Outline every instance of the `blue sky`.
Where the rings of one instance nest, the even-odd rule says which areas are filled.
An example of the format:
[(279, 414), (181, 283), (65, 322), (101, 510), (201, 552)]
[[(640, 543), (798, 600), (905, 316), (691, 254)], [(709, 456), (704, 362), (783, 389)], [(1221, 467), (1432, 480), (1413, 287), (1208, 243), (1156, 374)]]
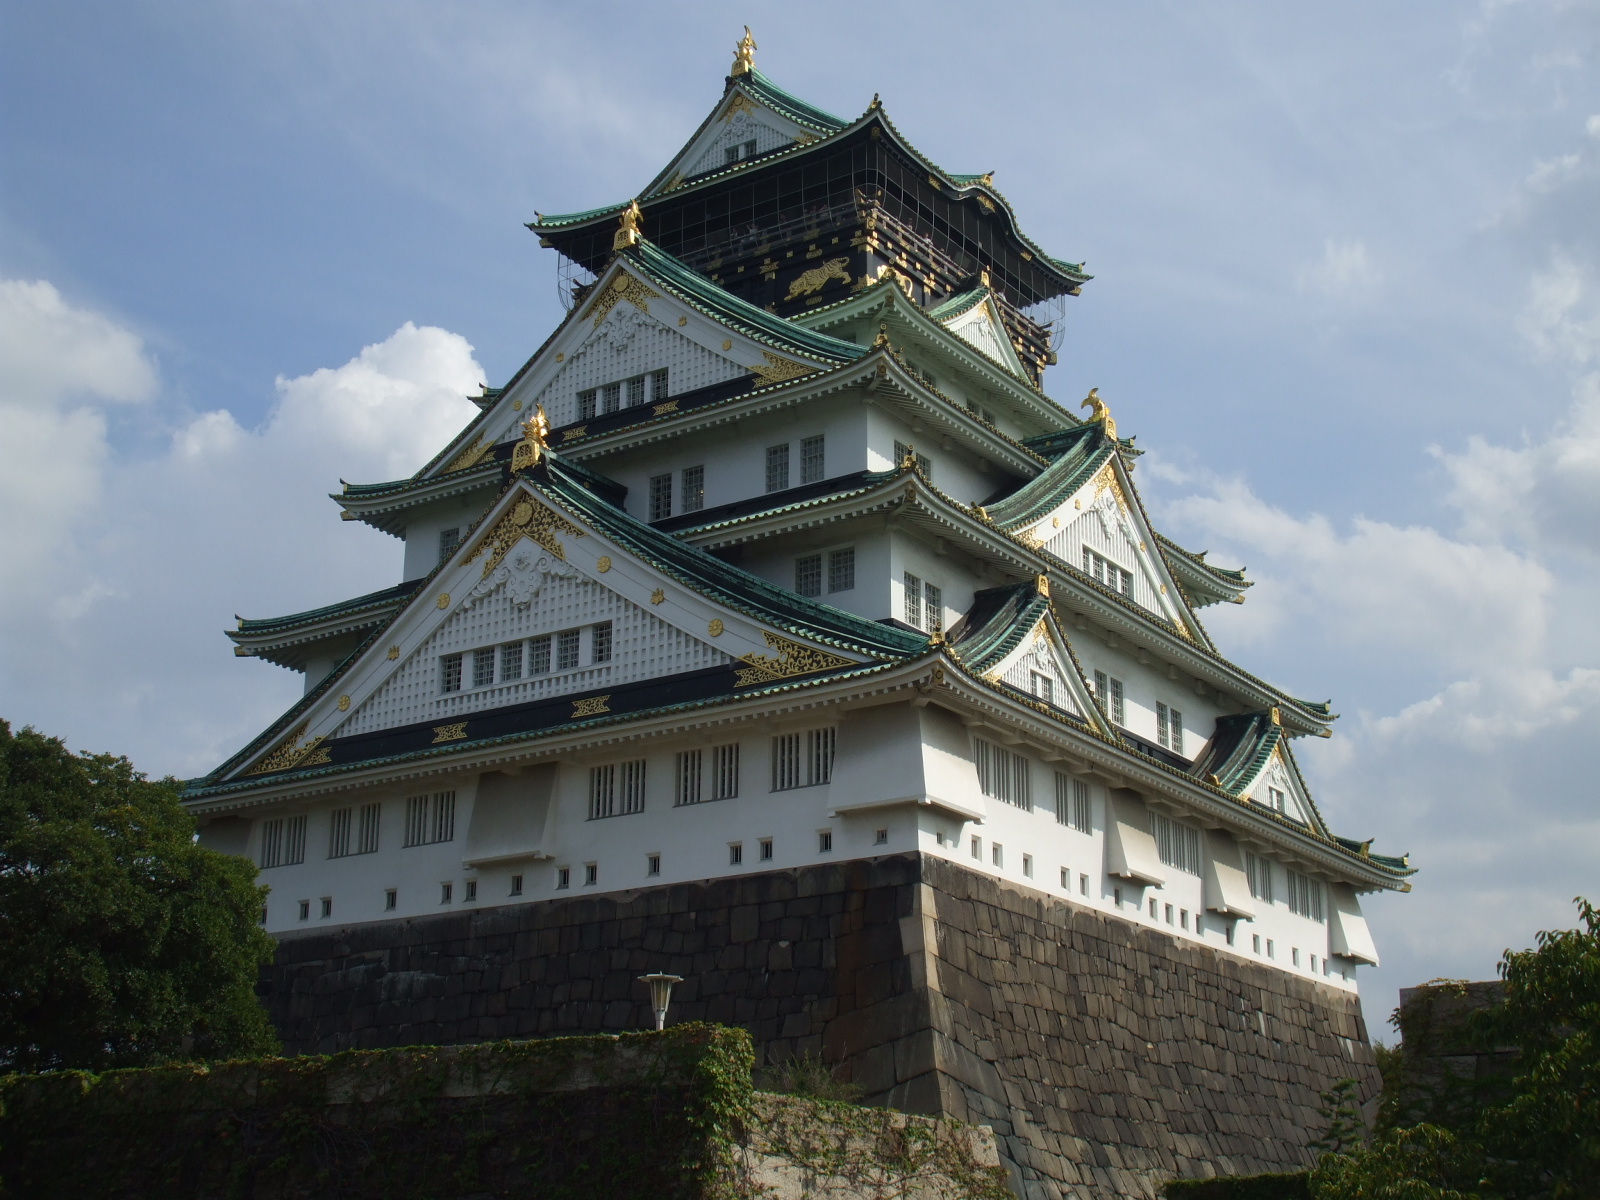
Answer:
[(1046, 388), (1069, 404), (1095, 385), (1144, 449), (1138, 480), (1166, 532), (1259, 580), (1246, 606), (1207, 614), (1223, 647), (1253, 671), (1344, 713), (1338, 737), (1301, 756), (1335, 828), (1415, 855), (1417, 891), (1369, 904), (1385, 961), (1364, 986), (1378, 1026), (1399, 987), (1440, 975), (1489, 978), (1500, 950), (1572, 920), (1571, 896), (1600, 894), (1595, 747), (1600, 695), (1594, 596), (1600, 528), (1600, 3), (1088, 4), (814, 4), (0, 3), (0, 505), (0, 713), (162, 772), (203, 772), (293, 700), (299, 677), (231, 655), (221, 632), (235, 612), (258, 617), (313, 606), (398, 580), (399, 543), (340, 521), (326, 491), (415, 469), (469, 413), (460, 391), (505, 380), (559, 319), (553, 260), (521, 223), (628, 197), (653, 176), (715, 101), (742, 25), (754, 26), (763, 71), (816, 104), (853, 117), (879, 92), (899, 129), (948, 170), (993, 172), (1034, 239), (1097, 275), (1068, 310), (1065, 341)]

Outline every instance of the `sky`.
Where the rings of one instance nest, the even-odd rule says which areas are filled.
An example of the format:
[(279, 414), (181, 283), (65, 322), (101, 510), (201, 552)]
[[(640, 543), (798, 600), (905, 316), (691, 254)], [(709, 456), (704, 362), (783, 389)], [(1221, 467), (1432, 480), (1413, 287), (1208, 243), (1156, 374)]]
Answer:
[(1144, 451), (1135, 478), (1163, 532), (1256, 580), (1247, 602), (1203, 613), (1225, 654), (1295, 695), (1335, 702), (1336, 736), (1296, 748), (1329, 824), (1418, 866), (1413, 892), (1365, 901), (1384, 962), (1362, 981), (1369, 1025), (1381, 1037), (1398, 989), (1438, 977), (1493, 978), (1501, 951), (1574, 923), (1573, 896), (1600, 898), (1600, 631), (1594, 618), (1600, 526), (1600, 0), (1451, 3), (1016, 3), (982, 9), (947, 3), (509, 3), (0, 1), (0, 716), (64, 737), (74, 749), (123, 753), (151, 775), (207, 772), (297, 698), (302, 677), (230, 652), (231, 618), (301, 611), (399, 581), (401, 543), (339, 516), (329, 491), (412, 473), (473, 413), (463, 394), (505, 381), (560, 320), (554, 259), (522, 223), (626, 199), (655, 175), (717, 101), (742, 26), (754, 27), (761, 70), (812, 103), (853, 118), (879, 93), (898, 129), (948, 171), (993, 172), (1033, 239), (1096, 276), (1067, 307), (1063, 345), (1045, 388), (1070, 405), (1094, 385)]

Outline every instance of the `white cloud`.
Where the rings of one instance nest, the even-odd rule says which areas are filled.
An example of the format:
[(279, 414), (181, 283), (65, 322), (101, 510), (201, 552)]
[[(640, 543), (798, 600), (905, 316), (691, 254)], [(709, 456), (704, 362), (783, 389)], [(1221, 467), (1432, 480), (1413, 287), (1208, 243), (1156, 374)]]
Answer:
[(1302, 290), (1338, 297), (1354, 297), (1364, 295), (1380, 282), (1381, 275), (1364, 241), (1360, 239), (1330, 239), (1325, 242), (1322, 258), (1299, 271), (1298, 282)]
[[(26, 581), (0, 594), (0, 692), (13, 699), (5, 715), (69, 737), (75, 747), (127, 752), (143, 770), (195, 774), (214, 765), (274, 717), (298, 693), (301, 677), (263, 664), (235, 659), (222, 633), (232, 612), (267, 615), (311, 607), (399, 582), (399, 543), (370, 529), (342, 522), (327, 495), (341, 478), (366, 481), (404, 477), (432, 456), (477, 410), (467, 398), (485, 377), (468, 343), (456, 333), (408, 324), (340, 366), (277, 382), (277, 403), (260, 429), (245, 429), (224, 409), (186, 418), (173, 430), (166, 450), (148, 458), (130, 458), (108, 440), (105, 404), (153, 398), (159, 385), (137, 337), (98, 314), (66, 305), (49, 285), (27, 284), (21, 292), (35, 326), (29, 340), (0, 339), (0, 379), (65, 380), (10, 392), (0, 413), (8, 513), (0, 556), (8, 577)], [(54, 372), (40, 347), (63, 355)]]

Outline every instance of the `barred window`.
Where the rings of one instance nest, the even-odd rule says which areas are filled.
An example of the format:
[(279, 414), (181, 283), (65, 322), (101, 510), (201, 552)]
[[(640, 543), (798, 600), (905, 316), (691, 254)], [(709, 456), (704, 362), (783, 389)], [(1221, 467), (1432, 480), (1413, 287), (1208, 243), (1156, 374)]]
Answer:
[(578, 393), (579, 420), (591, 419), (597, 415), (597, 393), (595, 389), (587, 389)]
[(662, 402), (668, 398), (668, 390), (669, 374), (667, 368), (655, 370), (651, 375), (652, 384), (651, 389), (651, 397), (653, 402)]
[(789, 485), (789, 447), (788, 443), (767, 447), (765, 454), (765, 491), (769, 493), (786, 489)]
[(1157, 726), (1157, 740), (1159, 744), (1180, 753), (1183, 751), (1183, 720), (1181, 711), (1169, 707), (1159, 701), (1156, 706)]
[(739, 745), (734, 743), (714, 747), (712, 753), (712, 799), (718, 800), (738, 797), (739, 792)]
[(597, 664), (608, 662), (612, 659), (613, 635), (613, 622), (608, 621), (595, 624), (592, 631), (592, 662)]
[(1320, 922), (1326, 921), (1323, 884), (1290, 869), (1287, 873), (1288, 903), (1290, 910), (1298, 915)]
[(1275, 812), (1284, 813), (1286, 809), (1284, 790), (1269, 785), (1268, 791), (1269, 805)]
[(645, 760), (631, 760), (620, 764), (610, 763), (590, 768), (590, 820), (643, 812), (645, 797)]
[(1190, 874), (1199, 875), (1203, 872), (1202, 851), (1202, 836), (1199, 830), (1174, 820), (1162, 814), (1151, 813), (1152, 829), (1160, 859), (1163, 863)]
[(704, 465), (698, 465), (682, 469), (680, 479), (680, 511), (687, 513), (701, 510), (704, 506)]
[(1086, 781), (1070, 777), (1060, 772), (1054, 772), (1056, 817), (1059, 823), (1084, 833), (1092, 833), (1092, 817), (1089, 785)]
[(1096, 697), (1109, 718), (1114, 724), (1122, 725), (1125, 720), (1125, 710), (1124, 689), (1122, 681), (1109, 677), (1105, 671), (1095, 671)]
[(923, 627), (928, 633), (942, 632), (943, 622), (942, 590), (938, 587), (930, 583), (924, 585), (924, 595), (923, 614), (925, 623)]
[(851, 547), (830, 551), (828, 558), (828, 592), (833, 593), (852, 590), (855, 585), (855, 549)]
[(672, 476), (669, 472), (650, 477), (648, 500), (650, 521), (663, 520), (671, 515), (672, 492)]
[(493, 648), (477, 649), (473, 654), (473, 684), (475, 688), (493, 685), (495, 667), (496, 653)]
[(330, 817), (330, 829), (328, 857), (333, 858), (348, 856), (350, 852), (353, 809), (347, 807), (331, 811)]
[(646, 379), (642, 375), (626, 380), (627, 394), (627, 403), (629, 407), (643, 406), (646, 399)]
[(610, 414), (619, 411), (621, 398), (621, 382), (605, 384), (600, 390), (601, 394), (601, 409), (604, 414)]
[(306, 817), (302, 815), (264, 821), (258, 862), (262, 869), (287, 865), (295, 865), (304, 862)]
[(1031, 779), (1028, 760), (1022, 755), (1012, 752), (984, 739), (974, 739), (976, 765), (981, 790), (985, 795), (1027, 810), (1032, 810)]
[(772, 791), (778, 791), (825, 784), (830, 781), (835, 747), (835, 730), (830, 727), (775, 736), (772, 741)]
[(1107, 559), (1085, 545), (1082, 551), (1083, 571), (1097, 581), (1125, 596), (1132, 596), (1132, 576), (1130, 572)]
[(1054, 704), (1054, 681), (1050, 676), (1033, 670), (1030, 674), (1030, 687), (1032, 694), (1048, 704)]
[(523, 673), (524, 657), (524, 643), (520, 641), (502, 645), (500, 649), (500, 677), (502, 682), (520, 679)]
[(823, 434), (802, 439), (800, 445), (800, 471), (802, 484), (822, 481), (825, 476), (825, 438)]
[(1274, 901), (1273, 880), (1270, 861), (1248, 852), (1245, 855), (1245, 866), (1248, 883), (1252, 897), (1269, 904)]
[(703, 755), (700, 749), (677, 753), (674, 783), (674, 805), (679, 806), (698, 803), (702, 800), (702, 779)]
[(405, 837), (406, 847), (454, 841), (456, 794), (454, 790), (450, 790), (408, 798)]
[(462, 686), (462, 655), (458, 653), (442, 656), (441, 661), (441, 692), (446, 693), (460, 692)]
[(379, 839), (381, 812), (381, 804), (374, 803), (361, 806), (357, 848), (357, 854), (375, 853), (379, 848)]
[(802, 596), (812, 597), (819, 596), (822, 590), (822, 556), (818, 554), (799, 557), (795, 561), (795, 591)]
[(556, 670), (569, 670), (580, 666), (580, 630), (567, 630), (556, 635), (557, 664)]
[(923, 621), (922, 608), (922, 584), (920, 578), (906, 571), (903, 578), (904, 619), (906, 623), (918, 629), (922, 628)]
[(530, 640), (529, 674), (537, 676), (549, 673), (551, 669), (551, 657), (552, 639), (550, 634)]
[(451, 527), (440, 531), (439, 536), (438, 562), (443, 563), (454, 551), (461, 542), (461, 531), (459, 527)]

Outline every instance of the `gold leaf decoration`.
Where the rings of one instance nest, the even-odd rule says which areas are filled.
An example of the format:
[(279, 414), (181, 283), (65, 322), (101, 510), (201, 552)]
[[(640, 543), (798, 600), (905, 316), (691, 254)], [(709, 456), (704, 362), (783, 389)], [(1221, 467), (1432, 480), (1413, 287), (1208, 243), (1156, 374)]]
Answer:
[(391, 645), (387, 653), (387, 658), (391, 661), (399, 660), (400, 655), (400, 649), (398, 645)]
[(817, 372), (820, 368), (799, 363), (776, 355), (768, 351), (763, 351), (764, 365), (753, 366), (751, 370), (757, 375), (763, 385), (768, 385), (803, 377)]
[(801, 297), (816, 294), (832, 279), (837, 279), (843, 284), (848, 286), (853, 278), (846, 269), (849, 264), (848, 257), (840, 257), (829, 260), (818, 267), (807, 270), (792, 280), (784, 300), (788, 301)]
[(446, 474), (470, 468), (478, 464), (493, 448), (493, 441), (486, 435), (480, 435), (471, 445), (447, 465), (443, 473)]
[(338, 700), (337, 707), (340, 712), (345, 712), (349, 711), (352, 701), (350, 695), (346, 694), (340, 696)]
[(651, 593), (650, 602), (654, 605), (658, 605), (665, 601), (664, 589), (658, 588)]
[(598, 327), (618, 302), (626, 300), (645, 313), (649, 313), (649, 299), (660, 299), (660, 294), (627, 272), (620, 272), (613, 280), (611, 285), (598, 294), (590, 311), (593, 327)]
[(317, 748), (323, 738), (319, 736), (313, 739), (304, 747), (299, 746), (299, 741), (307, 732), (309, 725), (308, 720), (298, 726), (247, 774), (254, 775), (286, 770), (299, 764)]
[(434, 727), (434, 735), (433, 744), (463, 739), (467, 738), (466, 721)]
[(678, 399), (671, 399), (653, 406), (653, 415), (660, 416), (679, 411)]
[(498, 567), (512, 547), (524, 536), (532, 540), (565, 562), (564, 546), (557, 538), (557, 533), (575, 537), (584, 537), (584, 531), (542, 504), (525, 497), (511, 507), (481, 540), (466, 561), (471, 563), (488, 548), (489, 555), (482, 572), (484, 578)]
[(739, 659), (746, 667), (737, 671), (736, 687), (740, 687), (829, 670), (858, 665), (853, 660), (787, 639), (768, 631), (762, 633), (769, 649), (777, 651), (775, 655), (749, 653)]
[(602, 555), (596, 562), (596, 568), (599, 573), (608, 573), (612, 568), (612, 561), (609, 555)]
[(449, 607), (451, 600), (451, 595), (447, 592), (439, 595), (436, 601), (437, 609), (444, 610)]
[(708, 632), (711, 637), (718, 637), (725, 631), (725, 625), (721, 618), (713, 618), (708, 625)]
[(573, 701), (573, 718), (609, 713), (608, 702), (611, 696), (607, 695), (598, 696), (579, 699)]

